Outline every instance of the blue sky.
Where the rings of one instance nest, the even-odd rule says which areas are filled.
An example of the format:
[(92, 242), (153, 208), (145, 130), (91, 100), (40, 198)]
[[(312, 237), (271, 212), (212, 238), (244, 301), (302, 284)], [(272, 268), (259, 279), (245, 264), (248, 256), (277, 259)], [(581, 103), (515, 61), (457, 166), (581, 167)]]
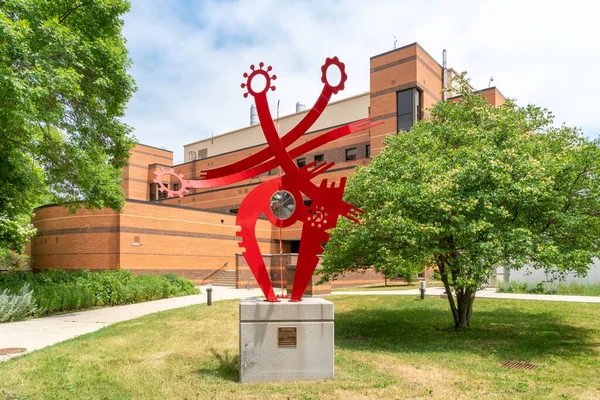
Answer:
[(600, 61), (600, 29), (596, 18), (600, 13), (600, 6), (584, 0), (558, 1), (399, 1), (259, 1), (131, 0), (133, 10), (125, 16), (124, 32), (134, 65), (131, 72), (140, 87), (129, 104), (125, 119), (135, 130), (139, 142), (175, 151), (175, 161), (183, 160), (183, 145), (248, 125), (251, 100), (242, 98), (242, 75), (252, 63), (263, 61), (272, 66), (278, 77), (276, 91), (270, 94), (273, 106), (280, 99), (281, 116), (292, 113), (298, 100), (311, 105), (320, 91), (320, 67), (327, 56), (337, 55), (345, 64), (349, 78), (345, 90), (337, 95), (336, 100), (369, 91), (369, 57), (392, 49), (395, 34), (399, 46), (417, 41), (440, 62), (442, 50), (447, 48), (449, 68), (468, 72), (476, 89), (487, 87), (490, 76), (505, 96), (516, 99), (520, 104), (533, 103), (548, 108), (555, 114), (557, 123), (580, 126), (589, 137), (600, 137), (600, 120), (597, 97), (600, 92), (600, 79), (597, 72)]

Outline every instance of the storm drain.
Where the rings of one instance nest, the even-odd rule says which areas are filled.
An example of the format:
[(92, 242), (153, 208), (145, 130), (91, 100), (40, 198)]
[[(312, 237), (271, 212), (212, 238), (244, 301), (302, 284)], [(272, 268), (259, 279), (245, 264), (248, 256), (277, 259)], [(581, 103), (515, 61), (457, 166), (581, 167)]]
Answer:
[(516, 362), (512, 361), (509, 361), (502, 364), (502, 366), (506, 368), (513, 369), (533, 370), (539, 367), (538, 366), (538, 365), (527, 363)]
[(28, 349), (24, 348), (0, 348), (0, 356), (5, 355), (9, 355), (22, 353), (26, 351)]

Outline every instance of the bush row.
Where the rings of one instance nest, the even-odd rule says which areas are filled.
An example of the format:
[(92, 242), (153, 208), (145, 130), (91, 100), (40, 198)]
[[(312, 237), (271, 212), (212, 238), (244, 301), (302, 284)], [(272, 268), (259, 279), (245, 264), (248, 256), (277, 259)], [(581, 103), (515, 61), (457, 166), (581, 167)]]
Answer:
[(573, 282), (569, 284), (561, 283), (544, 282), (532, 283), (514, 281), (510, 282), (501, 282), (498, 286), (497, 291), (507, 293), (549, 294), (572, 295), (595, 296), (600, 296), (600, 284), (584, 284)]
[[(5, 300), (5, 309), (0, 302), (0, 321), (17, 319), (8, 316), (9, 302), (25, 304), (27, 293), (32, 291), (32, 300), (26, 315), (39, 316), (60, 312), (82, 309), (100, 306), (110, 306), (135, 303), (171, 297), (195, 294), (200, 293), (192, 282), (173, 274), (166, 274), (162, 276), (148, 275), (132, 275), (130, 271), (113, 271), (91, 272), (86, 270), (75, 272), (67, 272), (60, 270), (50, 270), (36, 273), (22, 272), (0, 274), (0, 294), (5, 297), (0, 297), (0, 301)], [(21, 311), (19, 318), (24, 318)]]

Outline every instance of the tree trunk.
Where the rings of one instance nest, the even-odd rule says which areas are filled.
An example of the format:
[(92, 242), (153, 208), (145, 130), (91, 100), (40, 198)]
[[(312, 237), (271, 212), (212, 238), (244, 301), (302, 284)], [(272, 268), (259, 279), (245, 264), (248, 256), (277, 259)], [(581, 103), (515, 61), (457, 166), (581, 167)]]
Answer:
[(470, 326), (470, 322), (472, 314), (472, 309), (475, 297), (475, 291), (464, 289), (456, 293), (457, 306), (457, 310), (458, 318), (455, 318), (455, 328), (467, 328)]
[(447, 266), (443, 259), (438, 259), (438, 267), (440, 271), (441, 278), (444, 285), (454, 320), (454, 324), (457, 329), (469, 327), (472, 314), (472, 309), (475, 296), (475, 290), (465, 289), (456, 291), (456, 302), (452, 292), (449, 283)]

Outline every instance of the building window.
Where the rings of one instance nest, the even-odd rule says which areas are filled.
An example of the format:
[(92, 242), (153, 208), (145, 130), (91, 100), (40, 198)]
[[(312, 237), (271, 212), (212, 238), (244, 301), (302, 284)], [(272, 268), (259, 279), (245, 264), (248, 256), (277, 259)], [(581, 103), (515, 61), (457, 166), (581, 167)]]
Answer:
[(237, 209), (231, 209), (228, 211), (232, 214), (238, 214), (238, 210), (240, 209), (235, 208)]
[(406, 131), (411, 128), (415, 121), (422, 119), (421, 100), (422, 93), (417, 88), (413, 88), (397, 92), (397, 131)]
[(345, 149), (345, 160), (348, 161), (356, 160), (357, 159), (356, 152), (356, 148)]
[(366, 145), (365, 152), (365, 154), (366, 158), (370, 158), (371, 154), (370, 156), (370, 145)]
[[(154, 183), (153, 183), (151, 184), (150, 185), (150, 189), (149, 197), (151, 201), (153, 201), (167, 199), (167, 193), (159, 190), (159, 185)], [(164, 186), (168, 188), (169, 185), (166, 183), (164, 183)]]
[(318, 154), (320, 155), (315, 155), (314, 157), (314, 161), (318, 162), (319, 163), (323, 162), (324, 160), (324, 155), (322, 154)]
[(306, 165), (306, 158), (300, 158), (298, 159), (297, 160), (297, 165), (298, 167), (302, 167)]
[(180, 188), (180, 183), (174, 183), (173, 185), (173, 189), (174, 191), (178, 191)]

